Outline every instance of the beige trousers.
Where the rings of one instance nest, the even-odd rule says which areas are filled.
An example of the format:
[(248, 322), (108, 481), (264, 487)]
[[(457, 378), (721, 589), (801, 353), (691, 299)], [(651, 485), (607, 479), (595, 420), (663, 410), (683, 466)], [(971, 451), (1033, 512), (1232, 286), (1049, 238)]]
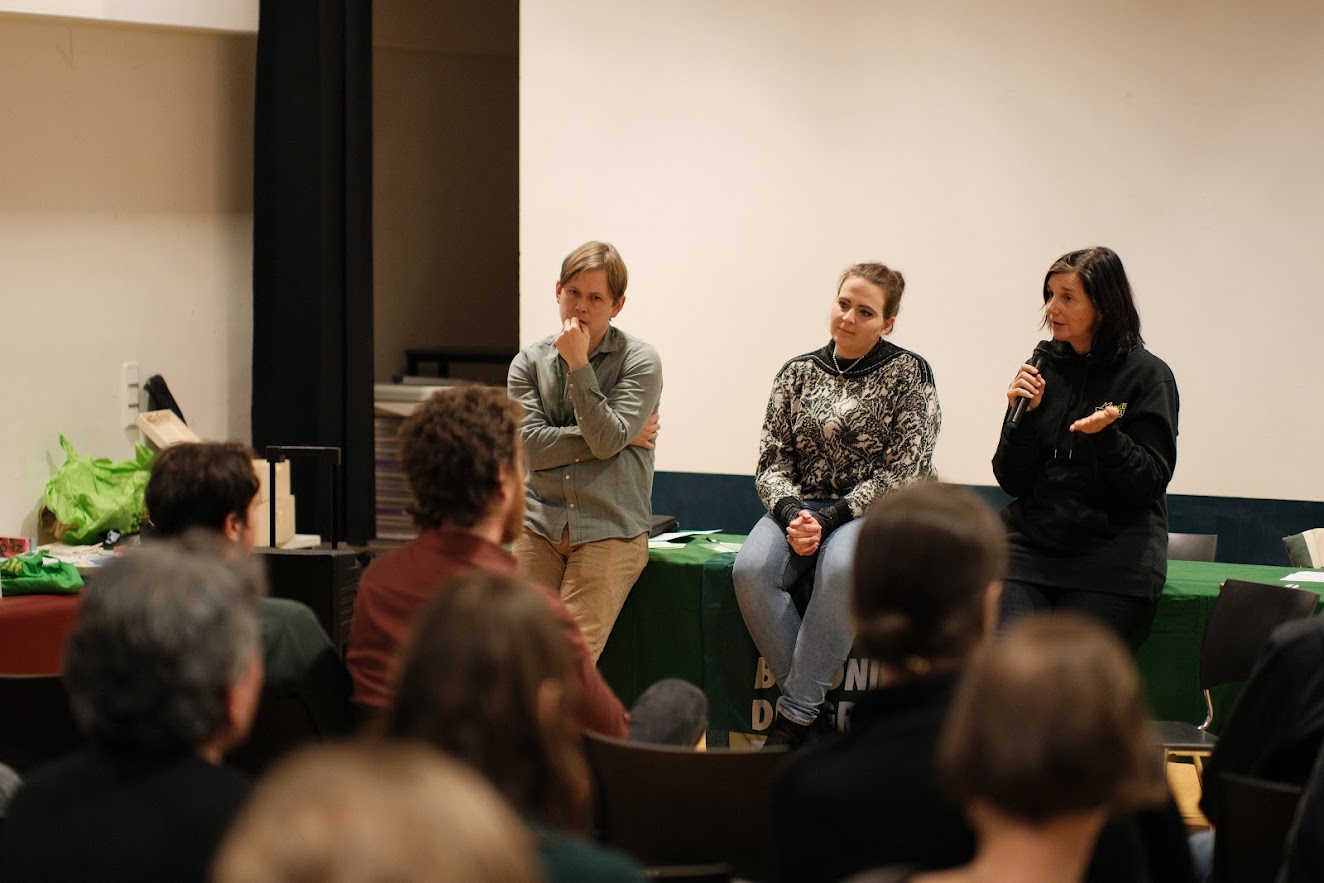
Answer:
[(512, 550), (517, 559), (517, 570), (520, 576), (536, 583), (558, 589), (564, 602), (578, 623), (594, 662), (598, 660), (626, 598), (648, 560), (647, 533), (628, 539), (608, 539), (570, 546), (567, 529), (557, 544), (527, 530), (513, 545)]

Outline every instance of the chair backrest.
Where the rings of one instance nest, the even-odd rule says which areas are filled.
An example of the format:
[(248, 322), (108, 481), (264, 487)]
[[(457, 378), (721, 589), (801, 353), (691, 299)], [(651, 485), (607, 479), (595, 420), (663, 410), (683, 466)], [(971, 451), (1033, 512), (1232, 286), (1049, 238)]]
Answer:
[(1223, 816), (1215, 838), (1214, 880), (1238, 883), (1273, 883), (1284, 857), (1284, 845), (1302, 794), (1301, 787), (1230, 773), (1221, 773), (1224, 798)]
[(1217, 534), (1201, 534), (1169, 533), (1167, 559), (1172, 560), (1197, 561), (1212, 562), (1216, 560), (1216, 555), (1218, 538)]
[(1201, 689), (1207, 690), (1215, 686), (1245, 680), (1257, 658), (1264, 649), (1273, 630), (1284, 622), (1314, 615), (1320, 596), (1313, 591), (1279, 585), (1263, 584), (1229, 579), (1223, 583), (1206, 625), (1201, 649), (1200, 672)]
[(769, 879), (773, 865), (770, 810), (772, 777), (787, 755), (787, 750), (738, 751), (722, 750), (702, 751), (666, 746), (647, 745), (586, 732), (586, 749), (596, 788), (598, 821), (604, 842), (630, 853), (650, 868), (727, 865), (734, 876), (752, 880)]
[(257, 778), (274, 763), (295, 749), (307, 743), (322, 741), (325, 737), (304, 699), (296, 695), (288, 695), (266, 688), (262, 693), (249, 734), (245, 741), (226, 757), (226, 762)]
[(84, 744), (86, 740), (76, 723), (69, 705), (69, 700), (60, 675), (0, 675), (0, 763), (6, 764), (25, 777), (36, 767), (70, 752)]

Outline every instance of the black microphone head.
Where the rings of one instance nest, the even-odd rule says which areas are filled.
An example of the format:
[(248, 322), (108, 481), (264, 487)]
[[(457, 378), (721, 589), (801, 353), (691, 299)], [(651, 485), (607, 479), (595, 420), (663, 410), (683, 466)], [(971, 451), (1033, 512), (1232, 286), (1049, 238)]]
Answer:
[(1028, 363), (1038, 368), (1052, 353), (1051, 346), (1052, 342), (1048, 340), (1041, 340), (1035, 347)]

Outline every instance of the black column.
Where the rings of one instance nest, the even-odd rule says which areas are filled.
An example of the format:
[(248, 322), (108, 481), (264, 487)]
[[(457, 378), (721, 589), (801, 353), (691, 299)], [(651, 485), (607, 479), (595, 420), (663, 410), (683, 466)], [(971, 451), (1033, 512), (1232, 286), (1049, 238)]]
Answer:
[[(267, 445), (329, 445), (343, 448), (345, 531), (348, 542), (361, 545), (374, 532), (372, 261), (371, 0), (261, 0), (258, 39), (254, 174), (254, 318), (252, 413), (253, 445), (260, 451)], [(299, 530), (330, 537), (330, 480), (308, 463), (293, 464)]]

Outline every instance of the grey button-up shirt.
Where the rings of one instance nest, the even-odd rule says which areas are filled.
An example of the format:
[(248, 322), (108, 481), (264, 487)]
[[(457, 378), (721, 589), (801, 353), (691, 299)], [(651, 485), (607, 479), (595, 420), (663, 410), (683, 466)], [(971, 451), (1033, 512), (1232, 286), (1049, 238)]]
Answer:
[[(524, 349), (513, 359), (508, 376), (508, 394), (525, 408), (522, 432), (528, 464), (526, 528), (556, 543), (568, 525), (571, 544), (637, 536), (650, 530), (654, 450), (630, 445), (659, 404), (662, 387), (661, 362), (654, 347), (611, 326), (590, 363), (569, 373), (561, 360), (552, 335)], [(557, 426), (572, 407), (575, 425)], [(561, 377), (566, 387), (562, 402)]]

